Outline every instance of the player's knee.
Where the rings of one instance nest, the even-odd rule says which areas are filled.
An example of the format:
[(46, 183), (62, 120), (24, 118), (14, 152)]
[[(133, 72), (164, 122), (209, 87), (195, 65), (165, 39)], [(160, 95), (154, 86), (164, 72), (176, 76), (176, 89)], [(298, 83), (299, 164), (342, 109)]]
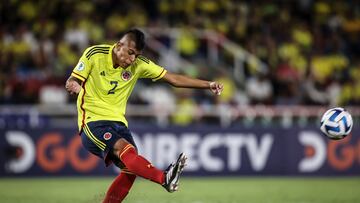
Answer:
[(115, 155), (117, 155), (124, 150), (124, 148), (130, 143), (126, 141), (126, 140), (122, 138), (118, 140), (117, 140), (114, 145), (113, 148), (113, 152), (114, 150)]
[(130, 144), (129, 144), (119, 153), (118, 157), (121, 162), (125, 165), (125, 167), (131, 171), (132, 171), (133, 167), (137, 165), (137, 160), (138, 156), (137, 152), (134, 147)]
[(122, 138), (123, 139), (120, 139), (114, 144), (113, 149), (114, 155), (120, 159), (121, 161), (121, 155), (125, 153), (126, 152), (131, 152), (131, 154), (137, 154), (137, 151), (135, 147), (127, 141), (126, 140)]

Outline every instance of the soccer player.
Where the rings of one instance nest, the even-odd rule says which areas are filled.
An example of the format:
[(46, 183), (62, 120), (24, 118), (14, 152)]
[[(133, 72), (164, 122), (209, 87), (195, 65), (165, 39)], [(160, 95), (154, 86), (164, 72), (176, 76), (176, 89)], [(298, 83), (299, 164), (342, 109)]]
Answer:
[(78, 125), (83, 145), (90, 152), (104, 160), (106, 166), (114, 164), (122, 170), (113, 182), (106, 194), (104, 202), (109, 203), (116, 202), (120, 202), (125, 198), (133, 184), (134, 180), (138, 176), (148, 179), (163, 186), (169, 192), (175, 192), (178, 188), (179, 176), (183, 170), (187, 158), (182, 152), (174, 163), (173, 163), (164, 171), (158, 169), (142, 156), (137, 153), (137, 149), (132, 136), (128, 128), (128, 124), (125, 118), (125, 113), (127, 101), (135, 85), (136, 81), (140, 78), (149, 78), (154, 81), (163, 80), (176, 87), (191, 88), (210, 89), (214, 94), (219, 95), (223, 89), (223, 85), (217, 82), (201, 80), (177, 74), (171, 73), (140, 54), (145, 46), (145, 40), (144, 33), (137, 29), (131, 29), (124, 33), (120, 40), (115, 45), (98, 45), (87, 48), (84, 52), (77, 65), (66, 82), (65, 87), (70, 94), (78, 94), (77, 104), (78, 116)]

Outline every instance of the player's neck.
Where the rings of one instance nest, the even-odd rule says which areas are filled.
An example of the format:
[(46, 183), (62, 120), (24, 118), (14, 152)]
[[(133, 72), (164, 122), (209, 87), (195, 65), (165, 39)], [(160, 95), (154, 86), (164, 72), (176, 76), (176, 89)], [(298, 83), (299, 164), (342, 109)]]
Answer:
[(114, 51), (112, 51), (111, 56), (112, 54), (112, 58), (113, 68), (116, 69), (119, 67), (119, 66), (116, 61), (116, 57), (114, 53)]

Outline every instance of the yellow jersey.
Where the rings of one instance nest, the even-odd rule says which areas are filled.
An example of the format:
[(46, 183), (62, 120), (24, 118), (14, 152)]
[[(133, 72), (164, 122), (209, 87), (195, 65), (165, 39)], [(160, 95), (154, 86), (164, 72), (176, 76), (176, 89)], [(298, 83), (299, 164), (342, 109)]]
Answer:
[(166, 70), (162, 67), (154, 63), (150, 60), (143, 56), (138, 56), (134, 62), (125, 69), (120, 67), (114, 68), (112, 57), (113, 49), (116, 45), (107, 45), (98, 45), (87, 48), (84, 52), (78, 63), (74, 69), (71, 75), (76, 78), (82, 81), (82, 88), (78, 95), (77, 101), (78, 117), (78, 126), (80, 131), (86, 123), (93, 121), (104, 120), (119, 121), (128, 126), (125, 116), (127, 101), (136, 83), (139, 78), (149, 78), (155, 81), (160, 79), (166, 74)]

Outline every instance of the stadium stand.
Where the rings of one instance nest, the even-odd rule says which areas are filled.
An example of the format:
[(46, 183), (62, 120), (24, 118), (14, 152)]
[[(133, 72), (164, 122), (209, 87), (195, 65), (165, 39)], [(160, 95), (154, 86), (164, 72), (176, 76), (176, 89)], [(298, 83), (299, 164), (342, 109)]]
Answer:
[[(72, 70), (83, 50), (89, 45), (107, 42), (114, 43), (122, 31), (132, 27), (141, 27), (146, 31), (155, 28), (163, 29), (176, 28), (174, 33), (158, 36), (148, 35), (154, 38), (164, 46), (176, 51), (182, 60), (191, 62), (190, 66), (176, 67), (174, 61), (168, 61), (160, 54), (148, 49), (146, 54), (154, 60), (164, 64), (170, 64), (168, 68), (191, 75), (222, 80), (226, 87), (223, 95), (216, 100), (203, 92), (190, 90), (169, 91), (169, 87), (155, 85), (148, 87), (149, 80), (138, 85), (129, 103), (133, 105), (148, 105), (155, 109), (166, 105), (169, 112), (197, 112), (198, 116), (172, 115), (171, 121), (180, 125), (186, 125), (197, 120), (208, 104), (213, 105), (229, 105), (233, 107), (256, 105), (288, 106), (292, 105), (353, 106), (360, 105), (360, 62), (359, 58), (360, 48), (360, 20), (359, 5), (354, 1), (312, 1), (284, 1), (280, 4), (270, 1), (205, 0), (198, 2), (191, 0), (178, 1), (164, 0), (106, 1), (40, 1), (30, 0), (28, 1), (5, 1), (1, 3), (0, 10), (1, 21), (0, 28), (0, 105), (25, 104), (74, 104), (75, 98), (64, 95), (64, 82)], [(216, 61), (206, 60), (210, 50), (206, 39), (199, 38), (194, 34), (195, 30), (211, 30), (217, 33), (219, 44), (222, 39), (232, 41), (265, 64), (266, 68), (259, 68), (259, 64), (250, 59), (242, 64), (244, 77), (239, 80), (233, 70), (233, 55), (228, 52), (220, 52)], [(152, 100), (149, 91), (154, 91), (158, 99)], [(202, 110), (195, 110), (198, 106), (203, 106)], [(170, 42), (175, 34), (175, 43)], [(59, 98), (58, 102), (52, 98)]]

